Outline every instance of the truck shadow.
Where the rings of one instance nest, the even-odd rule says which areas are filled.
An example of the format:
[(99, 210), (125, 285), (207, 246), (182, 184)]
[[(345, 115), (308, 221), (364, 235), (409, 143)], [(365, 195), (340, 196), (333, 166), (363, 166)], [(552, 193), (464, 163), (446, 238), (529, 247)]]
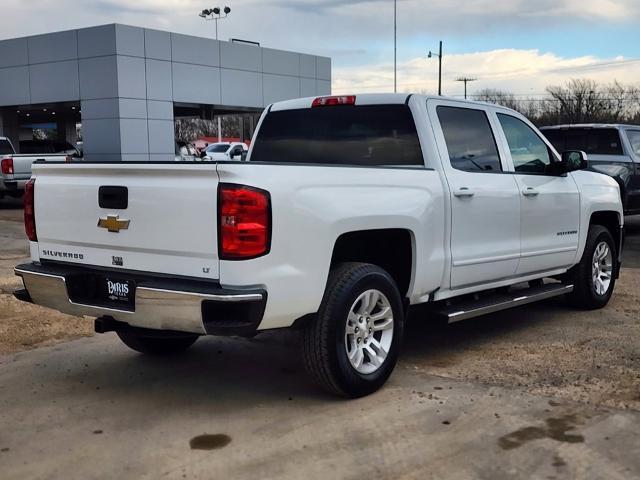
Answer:
[[(60, 371), (42, 381), (58, 382), (74, 389), (80, 389), (90, 396), (89, 402), (122, 395), (143, 403), (168, 406), (186, 402), (190, 409), (215, 409), (218, 413), (227, 411), (253, 407), (257, 404), (323, 404), (342, 401), (317, 388), (303, 368), (298, 331), (275, 331), (264, 333), (253, 338), (231, 338), (209, 337), (202, 338), (185, 354), (167, 357), (147, 357), (128, 350), (113, 335), (91, 340), (100, 344), (103, 351), (85, 348), (75, 354), (78, 362), (65, 372)], [(563, 322), (563, 311), (567, 309), (561, 301), (549, 301), (543, 304), (525, 307), (451, 325), (437, 324), (415, 314), (408, 323), (400, 364), (419, 364), (446, 367), (446, 360), (470, 348), (478, 348), (506, 337), (521, 335), (528, 329), (539, 328), (545, 324)], [(403, 375), (403, 369), (399, 367), (390, 382), (401, 381), (397, 376)]]
[(5, 198), (0, 199), (0, 210), (15, 210), (23, 208), (23, 199), (21, 198), (3, 197)]
[(541, 331), (562, 327), (571, 318), (567, 314), (575, 311), (567, 305), (563, 298), (558, 298), (495, 313), (451, 324), (434, 321), (424, 311), (416, 310), (411, 313), (405, 329), (405, 337), (401, 361), (437, 366), (446, 368), (448, 362), (452, 355), (471, 349), (481, 348), (485, 345), (489, 346), (506, 340), (511, 341), (515, 338), (524, 343), (529, 338), (539, 337)]

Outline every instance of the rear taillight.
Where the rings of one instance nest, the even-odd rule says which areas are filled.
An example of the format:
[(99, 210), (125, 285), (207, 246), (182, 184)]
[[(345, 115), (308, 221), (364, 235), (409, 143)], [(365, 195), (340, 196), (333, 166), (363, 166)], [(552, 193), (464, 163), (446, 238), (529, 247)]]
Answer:
[(24, 217), (25, 231), (27, 236), (30, 241), (37, 241), (35, 218), (34, 194), (35, 192), (35, 179), (31, 179), (25, 184), (24, 201)]
[(13, 158), (11, 157), (6, 157), (1, 160), (0, 161), (0, 169), (2, 173), (6, 175), (10, 175), (14, 174), (14, 169)]
[(264, 255), (269, 252), (270, 245), (271, 227), (270, 197), (268, 192), (255, 188), (241, 185), (229, 184), (219, 184), (218, 193), (219, 257), (223, 260), (236, 260), (254, 258)]
[(346, 95), (344, 96), (335, 96), (319, 97), (315, 99), (312, 103), (312, 107), (330, 106), (343, 105), (355, 105), (356, 96), (352, 95)]

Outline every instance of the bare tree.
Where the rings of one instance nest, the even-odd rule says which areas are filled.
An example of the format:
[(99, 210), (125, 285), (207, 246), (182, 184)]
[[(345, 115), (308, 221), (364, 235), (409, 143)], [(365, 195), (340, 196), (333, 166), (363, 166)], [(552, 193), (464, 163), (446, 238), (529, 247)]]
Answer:
[(517, 110), (518, 110), (520, 106), (517, 101), (514, 95), (511, 93), (496, 89), (488, 88), (481, 90), (474, 95), (474, 100), (500, 105)]
[(543, 98), (518, 98), (509, 92), (492, 89), (484, 89), (474, 96), (477, 100), (502, 105), (520, 112), (539, 125), (549, 125), (567, 123), (593, 123), (597, 122), (616, 123), (640, 123), (640, 87), (625, 85), (617, 81), (602, 86), (589, 79), (572, 79), (562, 86), (550, 86), (546, 88), (549, 97)]

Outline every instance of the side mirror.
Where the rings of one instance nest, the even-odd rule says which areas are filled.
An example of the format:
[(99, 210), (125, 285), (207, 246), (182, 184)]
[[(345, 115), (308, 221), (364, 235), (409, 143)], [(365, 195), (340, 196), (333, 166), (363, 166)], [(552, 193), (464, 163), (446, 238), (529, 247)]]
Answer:
[(588, 165), (587, 159), (587, 154), (583, 151), (566, 151), (562, 153), (561, 158), (562, 170), (567, 173), (578, 170), (586, 169)]

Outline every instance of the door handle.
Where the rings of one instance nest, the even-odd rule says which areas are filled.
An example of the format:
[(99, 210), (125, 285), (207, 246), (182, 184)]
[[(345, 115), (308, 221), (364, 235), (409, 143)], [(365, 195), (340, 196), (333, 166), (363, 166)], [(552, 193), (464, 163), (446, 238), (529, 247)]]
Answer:
[(454, 196), (459, 197), (471, 197), (474, 195), (474, 191), (467, 187), (460, 187), (460, 188), (456, 190), (453, 192)]
[(532, 187), (528, 187), (522, 191), (522, 194), (525, 196), (537, 196), (539, 193), (540, 192), (536, 189)]

